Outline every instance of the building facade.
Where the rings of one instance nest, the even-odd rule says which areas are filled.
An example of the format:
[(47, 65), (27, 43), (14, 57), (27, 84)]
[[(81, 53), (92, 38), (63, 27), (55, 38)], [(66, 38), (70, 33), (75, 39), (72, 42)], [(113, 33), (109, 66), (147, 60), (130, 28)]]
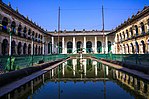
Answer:
[(109, 30), (101, 31), (97, 30), (87, 31), (84, 29), (81, 31), (76, 31), (75, 29), (72, 31), (65, 31), (67, 30), (57, 32), (57, 31), (50, 32), (46, 31), (34, 22), (27, 17), (25, 17), (19, 13), (18, 9), (14, 10), (11, 6), (10, 4), (6, 5), (0, 0), (0, 7), (1, 5), (0, 12), (0, 56), (11, 55), (30, 55), (55, 54), (59, 53), (66, 54), (71, 53), (75, 54), (82, 50), (84, 54), (88, 53), (101, 54), (107, 53), (122, 54), (144, 54), (149, 53), (149, 7), (147, 6), (141, 11), (140, 11), (135, 15), (134, 15), (126, 21), (117, 27), (113, 30), (107, 31)]
[(115, 35), (115, 53), (120, 54), (144, 54), (149, 53), (149, 6), (147, 6), (141, 11), (137, 11), (139, 12), (135, 15), (131, 15), (133, 16), (131, 18), (127, 18), (129, 19), (123, 23), (116, 28)]

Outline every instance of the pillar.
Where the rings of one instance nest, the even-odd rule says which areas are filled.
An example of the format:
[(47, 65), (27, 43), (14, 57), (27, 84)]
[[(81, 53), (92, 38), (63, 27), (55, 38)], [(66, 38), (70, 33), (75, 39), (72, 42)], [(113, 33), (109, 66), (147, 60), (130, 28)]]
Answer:
[(84, 69), (84, 74), (86, 77), (86, 68), (87, 70), (86, 65), (86, 59), (83, 59), (83, 63)]
[(110, 67), (106, 66), (106, 74), (108, 77), (109, 73), (109, 69), (108, 68)]
[(54, 37), (52, 37), (52, 53), (54, 53)]
[(32, 39), (31, 48), (31, 55), (35, 54), (34, 53), (34, 43)]
[(86, 37), (84, 35), (84, 53), (86, 53)]
[(65, 63), (63, 63), (62, 70), (63, 78), (65, 75)]
[(95, 36), (95, 49), (94, 50), (96, 54), (97, 52), (97, 36)]
[(65, 50), (64, 43), (65, 45), (64, 41), (65, 43), (64, 38), (65, 37), (62, 37), (62, 53), (65, 54)]
[(76, 52), (76, 48), (75, 37), (73, 37), (73, 51), (74, 55)]
[[(43, 52), (42, 53), (44, 56), (45, 52), (45, 38), (43, 36), (43, 40), (42, 43), (43, 41), (42, 46), (42, 50)], [(38, 49), (38, 48), (37, 47), (37, 49)]]
[(108, 37), (106, 35), (105, 42), (105, 53), (108, 53)]
[(77, 59), (73, 59), (72, 62), (73, 60), (73, 74), (74, 78), (76, 74), (76, 68), (75, 67), (77, 63)]

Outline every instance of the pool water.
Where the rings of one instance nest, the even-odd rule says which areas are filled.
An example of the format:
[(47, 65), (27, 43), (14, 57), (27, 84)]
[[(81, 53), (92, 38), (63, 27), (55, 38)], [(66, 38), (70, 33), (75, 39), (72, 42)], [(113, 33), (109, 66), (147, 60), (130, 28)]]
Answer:
[(149, 97), (149, 82), (146, 81), (125, 72), (119, 71), (113, 68), (100, 63), (93, 60), (87, 59), (71, 59), (55, 68), (51, 70), (48, 74), (49, 76), (44, 83), (37, 88), (36, 89), (32, 94), (28, 94), (26, 97), (29, 99), (145, 99)]

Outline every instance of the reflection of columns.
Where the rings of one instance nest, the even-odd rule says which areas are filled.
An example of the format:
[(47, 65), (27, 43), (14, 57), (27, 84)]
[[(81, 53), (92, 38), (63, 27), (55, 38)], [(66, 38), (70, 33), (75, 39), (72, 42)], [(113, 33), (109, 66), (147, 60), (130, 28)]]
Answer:
[(77, 59), (73, 59), (72, 62), (73, 60), (73, 76), (75, 77), (76, 72), (76, 68), (75, 68), (77, 63)]
[(109, 71), (108, 66), (106, 66), (106, 74), (108, 77)]
[(73, 52), (75, 55), (76, 51), (76, 46), (75, 41), (75, 37), (73, 37)]
[(97, 36), (95, 36), (95, 50), (94, 48), (96, 54), (97, 52)]
[(63, 78), (65, 75), (65, 63), (63, 63), (62, 70)]
[(86, 59), (83, 59), (83, 63), (84, 69), (84, 74), (86, 77)]
[(95, 76), (97, 76), (97, 61), (93, 61), (93, 65), (95, 68)]
[(64, 37), (62, 37), (62, 50), (63, 52), (61, 53), (65, 54), (65, 50), (64, 43)]
[(108, 36), (106, 36), (105, 41), (105, 48), (106, 46), (105, 51), (107, 54), (108, 52)]
[(86, 53), (86, 37), (84, 35), (84, 53)]
[(54, 53), (54, 37), (52, 37), (52, 53)]
[(54, 75), (54, 67), (52, 70), (52, 78)]

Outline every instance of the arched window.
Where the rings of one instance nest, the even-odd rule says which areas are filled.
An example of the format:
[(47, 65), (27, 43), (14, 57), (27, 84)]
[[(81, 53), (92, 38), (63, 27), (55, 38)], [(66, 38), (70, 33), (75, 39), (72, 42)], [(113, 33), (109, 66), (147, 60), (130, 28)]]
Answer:
[(129, 53), (129, 45), (127, 43), (127, 53)]
[(119, 42), (119, 35), (117, 33), (117, 42)]
[(21, 42), (19, 42), (17, 47), (17, 51), (18, 55), (21, 55), (22, 51), (21, 46), (22, 48), (22, 46)]
[(28, 54), (31, 55), (31, 44), (29, 44), (28, 47)]
[(21, 36), (21, 32), (22, 28), (21, 23), (18, 27), (18, 36)]
[(2, 54), (4, 55), (8, 55), (8, 48), (9, 50), (8, 45), (8, 40), (6, 39), (4, 39), (2, 43)]
[(142, 34), (145, 34), (145, 27), (143, 22), (141, 22), (140, 26), (141, 24), (141, 28)]
[(7, 30), (8, 20), (5, 16), (2, 21), (2, 31), (7, 32)]
[(97, 41), (97, 52), (100, 53), (102, 52), (102, 45), (101, 41)]
[(131, 37), (133, 37), (133, 30), (134, 29), (130, 28)]
[(11, 44), (11, 54), (14, 55), (16, 54), (16, 50), (15, 49), (16, 45), (15, 41), (12, 41)]
[(26, 54), (26, 50), (27, 46), (26, 43), (24, 43), (23, 48), (23, 54), (25, 55)]
[(80, 41), (78, 41), (77, 44), (77, 54), (80, 50), (81, 51), (83, 50), (81, 49), (82, 47), (82, 42)]
[(92, 47), (92, 43), (93, 42), (89, 41), (86, 43), (86, 47), (87, 53), (89, 53), (93, 52)]
[(142, 40), (141, 42), (142, 46), (143, 50), (142, 48), (143, 53), (146, 53), (146, 49), (145, 42)]
[(72, 53), (73, 44), (70, 40), (67, 44), (67, 53)]
[(33, 30), (32, 32), (32, 40), (35, 40), (35, 36), (34, 38), (35, 35), (35, 32)]
[(108, 41), (108, 52), (112, 51), (111, 50), (111, 45), (112, 45), (110, 41)]
[(16, 25), (15, 21), (12, 21), (11, 26), (11, 30), (12, 34), (15, 34), (16, 32)]
[(23, 37), (26, 38), (26, 35), (27, 29), (25, 25), (23, 32)]
[(35, 37), (35, 41), (37, 41), (38, 34), (36, 32)]
[(122, 36), (120, 32), (120, 41), (122, 41)]
[(37, 50), (38, 48), (36, 44), (35, 51), (35, 55), (37, 55)]
[(37, 40), (40, 41), (40, 35), (39, 33)]
[(41, 47), (41, 55), (43, 51), (43, 47)]
[(127, 38), (129, 38), (129, 35), (128, 30), (126, 30)]
[(139, 26), (135, 25), (136, 36), (138, 36), (138, 27)]

